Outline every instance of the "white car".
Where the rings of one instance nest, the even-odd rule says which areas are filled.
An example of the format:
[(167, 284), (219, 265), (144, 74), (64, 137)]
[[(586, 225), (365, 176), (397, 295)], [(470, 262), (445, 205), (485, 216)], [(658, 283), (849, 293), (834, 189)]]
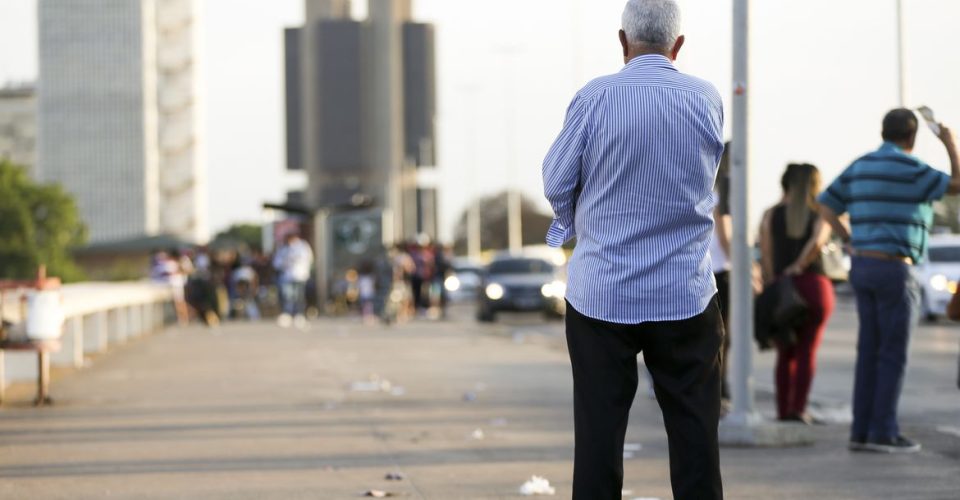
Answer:
[(921, 307), (922, 313), (929, 321), (945, 315), (947, 306), (952, 296), (957, 290), (957, 284), (960, 279), (960, 236), (948, 235), (937, 235), (930, 238), (928, 246), (928, 254), (924, 263), (920, 265), (920, 273), (922, 281)]

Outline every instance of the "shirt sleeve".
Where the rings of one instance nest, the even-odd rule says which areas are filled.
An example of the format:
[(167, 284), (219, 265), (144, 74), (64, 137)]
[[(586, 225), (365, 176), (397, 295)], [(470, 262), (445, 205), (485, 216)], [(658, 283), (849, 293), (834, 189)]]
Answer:
[(924, 165), (925, 171), (920, 180), (926, 188), (923, 193), (924, 201), (931, 202), (941, 199), (946, 193), (949, 187), (950, 180), (950, 176), (941, 171), (934, 169), (928, 165)]
[(573, 100), (568, 108), (563, 128), (545, 158), (542, 169), (545, 196), (551, 205), (555, 216), (546, 236), (546, 243), (552, 247), (558, 247), (575, 237), (574, 221), (576, 200), (580, 186), (582, 156), (587, 137), (587, 122), (584, 99), (578, 94)]
[(829, 208), (838, 215), (845, 213), (847, 210), (847, 206), (850, 200), (850, 194), (849, 183), (844, 181), (847, 171), (839, 176), (819, 195), (818, 200), (819, 203)]

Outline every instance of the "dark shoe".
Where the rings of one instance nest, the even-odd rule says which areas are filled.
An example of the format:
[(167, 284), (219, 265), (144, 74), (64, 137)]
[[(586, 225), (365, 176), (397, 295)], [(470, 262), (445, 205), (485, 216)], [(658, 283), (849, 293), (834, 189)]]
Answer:
[(812, 425), (815, 423), (814, 419), (804, 412), (803, 414), (797, 414), (781, 417), (779, 420), (783, 422), (796, 423), (807, 425)]
[(921, 450), (921, 445), (909, 439), (902, 436), (898, 436), (894, 438), (868, 440), (864, 445), (865, 450), (873, 452), (895, 454), (916, 453)]
[(868, 451), (866, 448), (866, 437), (854, 437), (856, 438), (851, 438), (848, 444), (848, 449), (851, 451)]

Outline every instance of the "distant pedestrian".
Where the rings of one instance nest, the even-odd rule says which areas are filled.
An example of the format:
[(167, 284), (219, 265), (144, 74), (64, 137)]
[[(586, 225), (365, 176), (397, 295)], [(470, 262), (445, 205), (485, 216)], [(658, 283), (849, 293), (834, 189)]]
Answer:
[(574, 384), (575, 453), (573, 499), (620, 499), (622, 495), (624, 438), (630, 410), (638, 384), (637, 356), (641, 351), (653, 378), (668, 437), (673, 494), (676, 500), (710, 500), (723, 498), (717, 433), (720, 411), (720, 356), (723, 328), (716, 297), (717, 290), (708, 254), (714, 228), (714, 182), (723, 149), (723, 114), (721, 98), (712, 84), (678, 72), (673, 64), (685, 40), (680, 34), (680, 12), (675, 0), (630, 0), (625, 7), (620, 35), (625, 65), (619, 73), (595, 79), (577, 93), (568, 109), (563, 128), (542, 165), (545, 194), (556, 215), (547, 235), (547, 243), (555, 248), (576, 237), (578, 242), (568, 267), (566, 331)]
[(816, 368), (816, 355), (828, 320), (834, 309), (834, 292), (832, 283), (825, 275), (821, 257), (821, 249), (830, 235), (830, 228), (818, 214), (816, 200), (820, 187), (819, 169), (809, 164), (790, 164), (782, 177), (783, 198), (779, 203), (765, 212), (760, 233), (761, 263), (766, 286), (780, 279), (789, 279), (807, 306), (806, 318), (795, 332), (795, 342), (788, 345), (784, 343), (776, 345), (778, 354), (775, 371), (778, 420), (810, 424), (814, 421), (805, 411)]
[(172, 250), (168, 252), (164, 251), (155, 252), (152, 258), (150, 274), (153, 281), (167, 285), (170, 290), (178, 323), (182, 326), (189, 324), (189, 310), (186, 302), (185, 289), (187, 281), (186, 276), (181, 266), (181, 257), (178, 251)]
[(357, 280), (357, 292), (361, 315), (365, 324), (372, 325), (377, 323), (377, 319), (375, 307), (377, 295), (376, 282), (376, 278), (374, 274), (374, 266), (372, 261), (365, 261), (359, 267), (359, 272)]
[(715, 187), (715, 193), (717, 197), (717, 205), (714, 212), (715, 228), (709, 251), (710, 258), (718, 292), (717, 296), (718, 304), (723, 320), (725, 333), (722, 346), (721, 367), (722, 378), (721, 385), (721, 407), (723, 415), (729, 411), (731, 395), (728, 379), (729, 353), (731, 337), (730, 327), (730, 299), (729, 295), (731, 262), (730, 257), (731, 226), (732, 220), (729, 208), (729, 184), (728, 180), (729, 166), (729, 142), (724, 147)]
[[(879, 149), (856, 160), (835, 180), (819, 198), (822, 214), (844, 241), (852, 247), (852, 264), (849, 281), (855, 290), (859, 323), (856, 368), (853, 401), (853, 420), (849, 444), (851, 450), (896, 453), (919, 451), (921, 445), (901, 435), (896, 416), (906, 365), (908, 341), (917, 324), (920, 312), (920, 285), (913, 266), (923, 260), (933, 216), (932, 202), (948, 194), (960, 193), (960, 160), (952, 131), (941, 123), (939, 137), (947, 151), (951, 164), (951, 176), (932, 168), (912, 154), (918, 128), (918, 120), (910, 109), (894, 109), (884, 117), (882, 129), (883, 144)], [(849, 211), (852, 229), (848, 229), (837, 217)]]
[(295, 233), (291, 233), (286, 236), (284, 245), (278, 249), (274, 257), (273, 264), (278, 273), (278, 283), (280, 288), (282, 307), (282, 312), (278, 318), (278, 324), (283, 327), (296, 326), (301, 329), (306, 326), (305, 310), (306, 306), (306, 285), (311, 273), (313, 261), (313, 253), (309, 245)]

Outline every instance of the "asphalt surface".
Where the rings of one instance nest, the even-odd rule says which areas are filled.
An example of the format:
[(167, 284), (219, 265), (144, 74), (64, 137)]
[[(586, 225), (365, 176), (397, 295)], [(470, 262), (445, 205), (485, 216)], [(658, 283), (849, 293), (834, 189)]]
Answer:
[[(542, 323), (539, 317), (505, 315), (497, 325), (476, 325), (462, 309), (450, 321), (418, 321), (391, 328), (364, 326), (356, 319), (318, 320), (305, 331), (279, 328), (270, 323), (232, 323), (212, 332), (196, 325), (137, 340), (93, 360), (86, 370), (59, 374), (53, 385), (55, 407), (30, 408), (28, 387), (14, 388), (14, 401), (0, 409), (0, 499), (95, 498), (357, 498), (371, 488), (409, 498), (516, 498), (521, 485), (534, 474), (548, 478), (560, 498), (569, 497), (572, 448), (571, 382), (560, 323)], [(727, 499), (960, 499), (960, 393), (955, 386), (959, 330), (947, 324), (922, 328), (915, 339), (902, 407), (904, 429), (925, 444), (923, 453), (907, 456), (856, 454), (846, 451), (846, 405), (851, 385), (855, 318), (848, 304), (840, 303), (824, 342), (813, 400), (832, 424), (815, 427), (813, 446), (776, 449), (722, 449), (722, 461)], [(633, 450), (625, 462), (627, 498), (670, 498), (666, 439), (657, 405), (642, 389), (637, 396), (627, 440)], [(761, 412), (772, 413), (772, 353), (756, 356), (757, 405)], [(392, 471), (403, 475), (398, 482), (384, 479)]]

